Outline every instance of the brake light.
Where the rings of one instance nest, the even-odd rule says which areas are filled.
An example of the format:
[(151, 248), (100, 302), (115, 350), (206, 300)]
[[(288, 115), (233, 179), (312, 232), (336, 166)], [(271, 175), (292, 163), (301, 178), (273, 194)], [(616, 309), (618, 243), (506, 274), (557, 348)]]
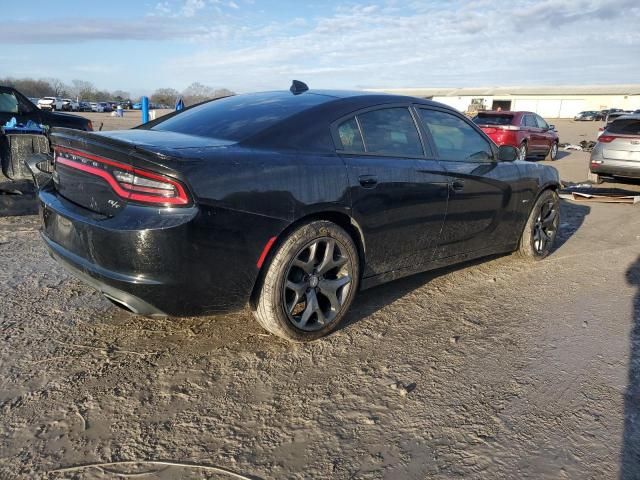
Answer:
[(607, 135), (603, 134), (598, 137), (598, 142), (603, 143), (609, 143), (616, 139), (618, 137), (611, 135)]
[(106, 181), (117, 195), (124, 199), (148, 204), (161, 205), (188, 205), (190, 201), (185, 188), (181, 183), (167, 176), (139, 169), (126, 164), (76, 150), (63, 147), (54, 147), (55, 163), (99, 177)]

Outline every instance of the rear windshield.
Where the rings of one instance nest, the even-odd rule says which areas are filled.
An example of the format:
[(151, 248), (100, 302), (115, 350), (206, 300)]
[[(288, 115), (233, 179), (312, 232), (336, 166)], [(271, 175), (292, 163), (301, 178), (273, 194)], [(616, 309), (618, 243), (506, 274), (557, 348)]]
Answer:
[(640, 119), (618, 119), (610, 124), (606, 129), (608, 133), (618, 134), (635, 135), (640, 135)]
[(327, 101), (328, 97), (322, 95), (304, 94), (295, 96), (289, 93), (273, 92), (267, 93), (247, 94), (229, 97), (209, 102), (186, 110), (170, 118), (155, 125), (150, 129), (158, 131), (169, 131), (232, 141), (241, 141), (289, 117), (306, 109)]
[(473, 120), (476, 124), (483, 125), (510, 125), (513, 119), (513, 115), (504, 114), (498, 115), (478, 114)]

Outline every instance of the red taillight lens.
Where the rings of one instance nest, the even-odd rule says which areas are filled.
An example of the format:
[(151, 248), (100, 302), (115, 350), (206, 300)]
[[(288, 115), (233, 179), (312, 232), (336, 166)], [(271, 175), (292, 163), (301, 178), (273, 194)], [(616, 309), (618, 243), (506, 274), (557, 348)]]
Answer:
[(135, 168), (129, 165), (87, 153), (63, 147), (56, 147), (54, 151), (55, 163), (91, 174), (101, 178), (106, 181), (118, 196), (125, 199), (147, 204), (162, 205), (188, 205), (190, 201), (184, 186), (178, 181), (163, 175)]
[(618, 137), (611, 135), (606, 135), (604, 134), (599, 137), (598, 138), (598, 142), (603, 143), (609, 143)]

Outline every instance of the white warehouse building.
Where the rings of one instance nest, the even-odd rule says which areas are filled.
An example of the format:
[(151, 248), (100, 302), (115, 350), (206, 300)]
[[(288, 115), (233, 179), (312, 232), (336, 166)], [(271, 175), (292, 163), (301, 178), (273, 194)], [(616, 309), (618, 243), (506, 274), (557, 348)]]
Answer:
[(470, 104), (481, 104), (488, 110), (496, 110), (533, 111), (546, 118), (571, 118), (582, 111), (618, 108), (625, 110), (633, 110), (640, 109), (640, 84), (621, 85), (561, 86), (521, 87), (452, 88), (410, 88), (388, 89), (370, 89), (375, 91), (426, 98), (445, 104), (464, 112), (470, 110)]

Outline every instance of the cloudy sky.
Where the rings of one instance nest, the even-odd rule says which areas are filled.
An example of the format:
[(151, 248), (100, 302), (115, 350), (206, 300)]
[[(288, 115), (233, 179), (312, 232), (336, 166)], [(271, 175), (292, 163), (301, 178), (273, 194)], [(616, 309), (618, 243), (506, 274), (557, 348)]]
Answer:
[(141, 93), (160, 87), (182, 88), (195, 81), (218, 88), (225, 87), (240, 92), (288, 87), (292, 78), (304, 80), (315, 88), (418, 87), (459, 87), (463, 86), (640, 83), (640, 0), (469, 0), (433, 1), (391, 0), (350, 1), (330, 0), (186, 0), (32, 1), (3, 2), (0, 35), (0, 76), (56, 77), (66, 81), (80, 79), (92, 81), (97, 87)]

